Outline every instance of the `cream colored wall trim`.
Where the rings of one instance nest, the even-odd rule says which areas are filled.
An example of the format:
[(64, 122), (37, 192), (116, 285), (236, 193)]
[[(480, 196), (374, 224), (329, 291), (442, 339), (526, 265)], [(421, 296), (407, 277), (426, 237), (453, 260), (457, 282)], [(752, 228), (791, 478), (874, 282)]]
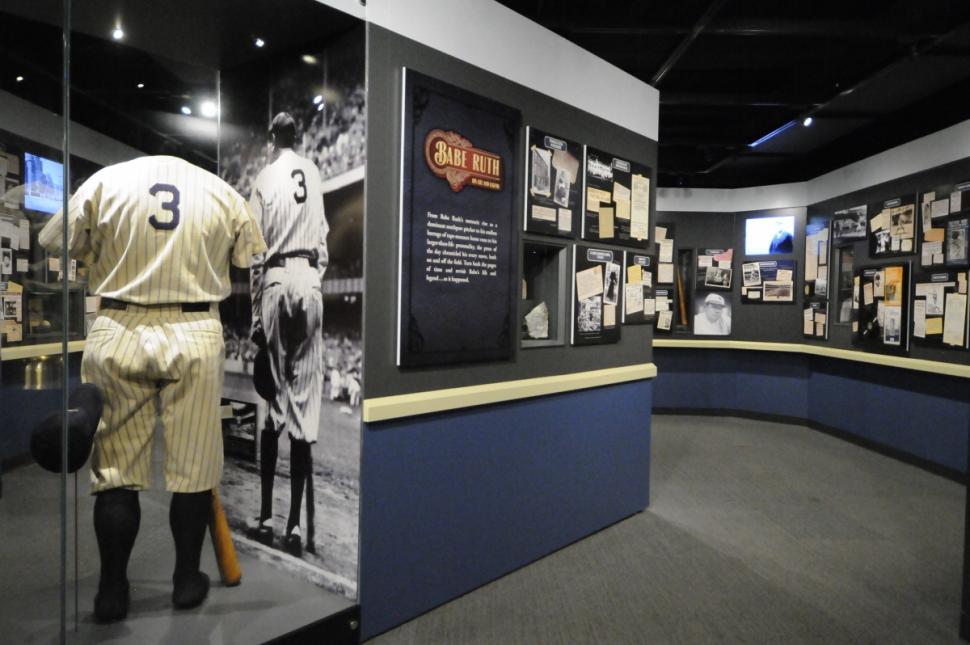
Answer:
[[(4, 361), (13, 360), (19, 360), (44, 356), (51, 356), (60, 354), (62, 350), (62, 343), (49, 343), (43, 344), (0, 348), (0, 360)], [(68, 349), (69, 353), (83, 352), (84, 348), (84, 341), (82, 340), (68, 342)]]
[(367, 399), (363, 401), (362, 416), (364, 422), (376, 422), (425, 414), (584, 389), (657, 377), (657, 367), (652, 363), (638, 365), (480, 385), (446, 389)]
[(703, 349), (727, 349), (797, 353), (813, 355), (898, 368), (921, 371), (970, 379), (970, 366), (929, 360), (887, 355), (822, 346), (796, 343), (763, 342), (702, 339), (660, 339), (654, 338), (653, 347), (666, 348)]

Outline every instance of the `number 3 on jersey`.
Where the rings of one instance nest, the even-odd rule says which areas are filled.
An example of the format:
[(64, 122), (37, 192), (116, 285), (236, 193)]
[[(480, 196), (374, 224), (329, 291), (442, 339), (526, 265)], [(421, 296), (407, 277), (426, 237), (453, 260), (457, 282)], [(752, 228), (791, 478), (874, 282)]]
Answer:
[(299, 190), (294, 193), (294, 198), (297, 204), (302, 204), (306, 201), (307, 195), (306, 178), (304, 173), (301, 169), (296, 169), (291, 172), (291, 177), (297, 180), (297, 186)]
[(178, 226), (180, 219), (179, 202), (180, 204), (180, 192), (178, 188), (173, 185), (160, 183), (155, 183), (149, 190), (149, 195), (156, 196), (159, 192), (171, 194), (171, 199), (161, 203), (161, 209), (171, 212), (171, 218), (166, 221), (162, 221), (153, 213), (149, 218), (149, 223), (155, 228), (159, 230), (173, 230)]

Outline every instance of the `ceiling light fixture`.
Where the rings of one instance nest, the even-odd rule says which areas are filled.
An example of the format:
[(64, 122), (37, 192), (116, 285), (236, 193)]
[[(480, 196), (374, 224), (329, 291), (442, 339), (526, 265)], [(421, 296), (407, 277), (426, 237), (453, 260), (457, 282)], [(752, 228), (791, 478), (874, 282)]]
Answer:
[(145, 86), (145, 84), (143, 83), (138, 83), (136, 87), (139, 89), (143, 89)]
[(111, 36), (114, 40), (119, 41), (124, 38), (125, 34), (124, 30), (120, 26), (116, 26), (111, 32)]
[(24, 79), (25, 78), (21, 75), (17, 75), (19, 76), (16, 76), (15, 81), (18, 83), (22, 82)]
[(254, 46), (258, 48), (262, 48), (264, 47), (266, 43), (263, 39), (259, 37), (255, 37), (254, 40)]
[(216, 117), (218, 113), (218, 109), (216, 103), (210, 100), (206, 100), (201, 103), (200, 108), (200, 112), (202, 116), (208, 118), (212, 118)]
[(181, 109), (181, 113), (184, 115), (188, 116), (192, 114), (192, 111), (190, 107), (186, 106), (182, 106)]
[(803, 127), (809, 127), (813, 124), (814, 120), (813, 117), (809, 116), (810, 117), (806, 117), (802, 122)]
[(793, 120), (788, 122), (771, 132), (765, 135), (752, 143), (748, 144), (748, 148), (753, 148), (775, 137), (793, 127), (797, 122)]
[(316, 110), (319, 112), (323, 111), (325, 107), (325, 104), (321, 103), (317, 106)]
[(319, 105), (323, 100), (323, 96), (318, 94), (313, 99), (313, 104), (315, 105)]
[(301, 57), (304, 63), (312, 65), (317, 63), (318, 59), (314, 56), (309, 54), (305, 54)]

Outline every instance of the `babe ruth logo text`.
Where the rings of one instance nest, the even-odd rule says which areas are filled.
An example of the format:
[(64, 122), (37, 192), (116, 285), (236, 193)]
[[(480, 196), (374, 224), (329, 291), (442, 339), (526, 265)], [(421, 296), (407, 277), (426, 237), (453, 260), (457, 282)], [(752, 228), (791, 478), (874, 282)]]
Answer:
[(446, 179), (454, 192), (459, 192), (467, 185), (495, 191), (502, 191), (502, 164), (500, 155), (473, 147), (471, 142), (456, 132), (434, 129), (426, 136), (424, 149), (426, 162), (434, 175)]

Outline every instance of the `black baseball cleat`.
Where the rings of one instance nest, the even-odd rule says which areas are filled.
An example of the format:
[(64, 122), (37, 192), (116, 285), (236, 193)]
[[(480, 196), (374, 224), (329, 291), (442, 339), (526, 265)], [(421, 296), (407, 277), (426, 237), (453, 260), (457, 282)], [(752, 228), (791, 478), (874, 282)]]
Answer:
[(254, 526), (247, 527), (246, 531), (247, 537), (266, 546), (271, 547), (273, 543), (274, 533), (271, 520), (257, 521)]
[(99, 588), (94, 601), (94, 613), (96, 622), (101, 623), (117, 622), (126, 618), (130, 602), (130, 588), (126, 582), (123, 587), (105, 588)]
[(172, 597), (173, 605), (179, 609), (188, 609), (196, 607), (204, 601), (207, 595), (210, 584), (208, 576), (204, 572), (197, 571), (184, 574), (174, 574), (173, 579), (173, 592)]
[(283, 540), (283, 545), (286, 552), (296, 557), (301, 557), (303, 548), (301, 532), (299, 526), (295, 526), (292, 530)]

